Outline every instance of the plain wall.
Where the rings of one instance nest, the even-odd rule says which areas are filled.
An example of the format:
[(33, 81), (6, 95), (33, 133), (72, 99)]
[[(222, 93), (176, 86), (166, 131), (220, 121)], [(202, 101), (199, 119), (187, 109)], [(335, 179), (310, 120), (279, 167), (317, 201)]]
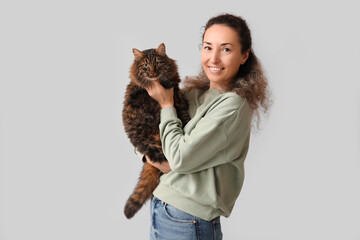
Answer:
[(251, 136), (251, 143), (245, 166), (246, 174), (244, 186), (230, 218), (222, 218), (224, 239), (258, 240), (351, 240), (360, 239), (360, 103), (359, 59), (360, 55), (359, 13), (355, 1), (129, 1), (8, 1), (0, 2), (0, 158), (0, 240), (21, 240), (25, 239), (48, 240), (149, 239), (149, 203), (130, 221), (123, 216), (124, 204), (136, 184), (142, 165), (124, 132), (121, 115), (125, 89), (129, 81), (128, 72), (133, 59), (131, 48), (145, 49), (157, 47), (162, 41), (166, 44), (168, 56), (176, 60), (181, 77), (198, 74), (200, 67), (200, 49), (202, 27), (210, 17), (225, 12), (243, 16), (252, 31), (253, 48), (261, 63), (268, 78), (274, 101), (269, 116), (261, 122), (261, 131)]

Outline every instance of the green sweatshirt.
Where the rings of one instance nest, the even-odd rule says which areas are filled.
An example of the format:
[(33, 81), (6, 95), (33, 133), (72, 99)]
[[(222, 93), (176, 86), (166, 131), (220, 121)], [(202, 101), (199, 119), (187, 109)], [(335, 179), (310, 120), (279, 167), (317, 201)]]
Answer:
[(161, 176), (159, 185), (153, 193), (157, 197), (163, 201), (183, 211), (208, 221), (220, 215), (228, 217), (232, 210), (242, 187), (244, 176), (244, 161), (248, 151), (251, 125), (251, 108), (245, 99), (233, 92), (224, 92), (214, 89), (202, 90), (193, 88), (186, 96), (189, 102), (189, 112), (191, 119), (182, 130), (182, 122), (177, 117), (175, 107), (168, 107), (161, 110), (160, 135), (164, 154), (168, 161), (172, 171)]

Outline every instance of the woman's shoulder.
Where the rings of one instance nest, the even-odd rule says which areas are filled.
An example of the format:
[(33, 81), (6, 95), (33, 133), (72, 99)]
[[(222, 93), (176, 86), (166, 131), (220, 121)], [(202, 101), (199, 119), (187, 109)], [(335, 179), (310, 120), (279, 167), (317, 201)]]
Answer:
[(221, 96), (225, 102), (224, 104), (231, 105), (238, 108), (244, 106), (242, 105), (247, 104), (247, 100), (246, 99), (235, 92), (231, 92), (232, 91), (228, 92), (224, 92)]
[(216, 110), (217, 111), (225, 113), (231, 112), (233, 113), (241, 111), (246, 111), (250, 108), (249, 107), (247, 100), (241, 96), (234, 92), (222, 92), (212, 101), (211, 105), (212, 105), (209, 110), (212, 111)]

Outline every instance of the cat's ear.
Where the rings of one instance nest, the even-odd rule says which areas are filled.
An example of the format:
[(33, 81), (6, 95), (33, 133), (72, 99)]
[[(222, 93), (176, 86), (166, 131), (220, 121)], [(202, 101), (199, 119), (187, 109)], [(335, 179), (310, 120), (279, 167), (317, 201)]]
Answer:
[(156, 53), (162, 56), (165, 56), (166, 55), (166, 51), (165, 44), (163, 43), (161, 43), (156, 50)]
[(136, 60), (142, 59), (141, 58), (145, 55), (139, 50), (134, 48), (132, 49), (135, 59)]

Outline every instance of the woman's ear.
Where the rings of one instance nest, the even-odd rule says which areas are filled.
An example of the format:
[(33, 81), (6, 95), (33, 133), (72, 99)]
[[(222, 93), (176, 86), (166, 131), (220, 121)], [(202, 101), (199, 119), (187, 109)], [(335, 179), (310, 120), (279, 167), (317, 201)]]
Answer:
[(241, 65), (243, 65), (247, 60), (249, 56), (250, 50), (249, 48), (243, 55), (242, 53)]

